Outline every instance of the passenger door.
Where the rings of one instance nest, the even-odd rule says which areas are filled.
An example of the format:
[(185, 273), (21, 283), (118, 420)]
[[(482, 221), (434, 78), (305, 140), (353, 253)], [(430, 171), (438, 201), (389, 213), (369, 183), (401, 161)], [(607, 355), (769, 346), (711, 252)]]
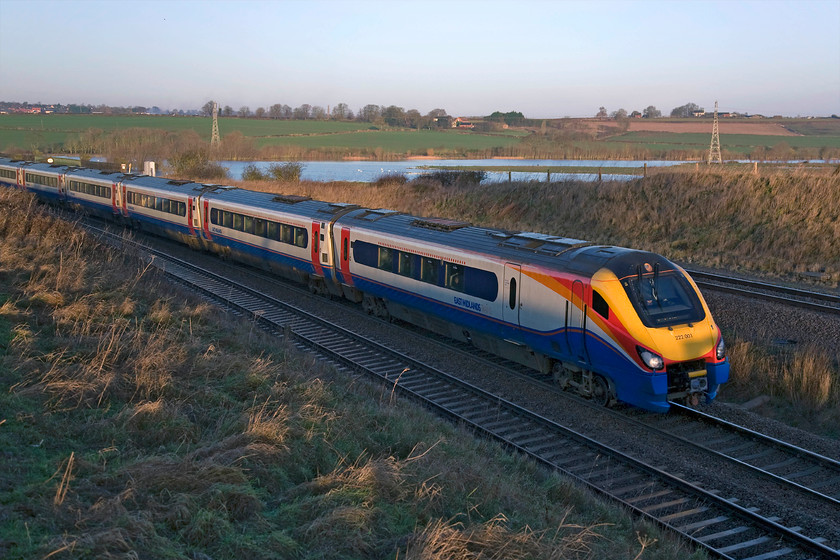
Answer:
[(586, 345), (586, 334), (587, 308), (585, 296), (586, 288), (583, 282), (579, 280), (575, 280), (572, 285), (568, 330), (569, 344), (573, 356), (575, 356), (580, 364), (588, 364), (589, 360)]

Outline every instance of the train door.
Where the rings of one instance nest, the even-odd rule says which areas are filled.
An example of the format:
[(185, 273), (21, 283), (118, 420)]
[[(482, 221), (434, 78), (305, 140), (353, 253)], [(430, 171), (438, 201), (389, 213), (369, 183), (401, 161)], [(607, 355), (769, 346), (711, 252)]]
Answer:
[(341, 274), (341, 280), (344, 284), (352, 286), (353, 282), (350, 272), (350, 229), (346, 227), (342, 227), (340, 230), (340, 237), (338, 251), (339, 265), (337, 268)]
[(189, 231), (191, 235), (196, 235), (196, 229), (200, 230), (200, 227), (196, 198), (192, 197), (188, 197), (187, 210), (187, 219)]
[(121, 210), (123, 217), (127, 218), (129, 214), (128, 215), (127, 202), (127, 189), (125, 183), (118, 183), (118, 187), (121, 193)]
[(507, 323), (511, 323), (518, 326), (521, 303), (520, 299), (521, 293), (521, 265), (506, 262), (505, 266), (504, 279), (503, 318)]
[(311, 252), (311, 259), (315, 275), (323, 276), (324, 272), (321, 263), (321, 258), (323, 237), (322, 224), (319, 222), (312, 222), (312, 239), (310, 244)]
[(113, 182), (111, 187), (112, 199), (112, 211), (115, 218), (121, 214), (120, 193), (117, 182)]
[(572, 285), (571, 300), (568, 326), (570, 348), (573, 356), (575, 356), (580, 364), (588, 364), (589, 360), (586, 345), (586, 336), (587, 306), (585, 302), (585, 286), (581, 280), (575, 280)]

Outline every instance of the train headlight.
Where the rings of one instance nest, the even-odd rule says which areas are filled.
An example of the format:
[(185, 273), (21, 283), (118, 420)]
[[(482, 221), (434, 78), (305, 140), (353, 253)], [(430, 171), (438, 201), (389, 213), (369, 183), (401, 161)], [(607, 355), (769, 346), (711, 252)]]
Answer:
[(716, 347), (716, 356), (718, 360), (723, 360), (726, 356), (726, 350), (724, 341), (722, 337), (721, 337)]
[(664, 361), (662, 357), (654, 353), (639, 346), (637, 346), (637, 351), (640, 357), (645, 364), (651, 369), (655, 371), (664, 368)]

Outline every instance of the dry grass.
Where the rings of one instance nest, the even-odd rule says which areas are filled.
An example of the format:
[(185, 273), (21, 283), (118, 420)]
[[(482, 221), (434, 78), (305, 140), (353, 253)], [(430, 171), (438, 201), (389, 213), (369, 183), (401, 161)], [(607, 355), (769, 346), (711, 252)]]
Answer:
[(836, 409), (840, 402), (840, 386), (837, 381), (836, 363), (840, 362), (840, 357), (836, 356), (832, 359), (823, 349), (813, 347), (792, 352), (784, 352), (773, 355), (768, 353), (750, 342), (742, 341), (729, 346), (728, 353), (731, 365), (731, 383), (734, 389), (741, 393), (748, 391), (747, 395), (765, 394), (781, 398), (795, 406), (802, 412), (818, 412)]

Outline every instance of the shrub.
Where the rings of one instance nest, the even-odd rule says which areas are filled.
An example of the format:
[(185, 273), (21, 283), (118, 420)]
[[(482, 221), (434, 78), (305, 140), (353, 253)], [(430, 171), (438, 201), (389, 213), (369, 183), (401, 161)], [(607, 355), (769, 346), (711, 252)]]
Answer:
[(265, 180), (269, 178), (253, 163), (249, 163), (244, 169), (242, 173), (242, 179), (246, 181), (252, 181)]
[(486, 172), (478, 170), (469, 171), (447, 170), (439, 170), (421, 175), (420, 179), (431, 180), (437, 182), (443, 186), (470, 185), (480, 184), (486, 177)]
[(372, 185), (379, 187), (389, 185), (404, 185), (408, 180), (404, 174), (398, 173), (389, 173), (378, 176)]
[(287, 162), (282, 164), (271, 164), (268, 168), (268, 172), (275, 180), (280, 181), (296, 182), (300, 181), (301, 174), (304, 166), (299, 162)]

